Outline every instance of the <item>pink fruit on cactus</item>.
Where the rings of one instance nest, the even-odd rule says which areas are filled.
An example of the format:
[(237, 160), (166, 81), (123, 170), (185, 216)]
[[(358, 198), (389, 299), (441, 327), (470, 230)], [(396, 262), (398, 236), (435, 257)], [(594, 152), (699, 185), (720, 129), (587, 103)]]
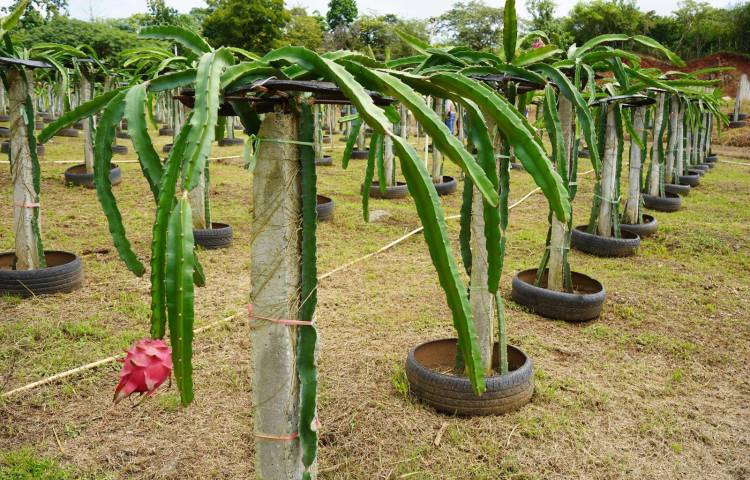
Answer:
[(120, 380), (115, 390), (114, 404), (136, 392), (151, 396), (162, 383), (170, 377), (173, 365), (170, 347), (162, 340), (143, 339), (136, 342), (126, 353), (126, 357), (120, 360), (123, 364), (120, 374)]
[(542, 39), (540, 37), (533, 42), (532, 47), (533, 49), (537, 49), (542, 47), (545, 45)]

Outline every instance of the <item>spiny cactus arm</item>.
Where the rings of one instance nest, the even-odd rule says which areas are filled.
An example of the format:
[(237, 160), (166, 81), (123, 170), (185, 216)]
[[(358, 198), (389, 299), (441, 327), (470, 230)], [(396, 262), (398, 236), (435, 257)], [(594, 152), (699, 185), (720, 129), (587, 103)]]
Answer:
[[(151, 246), (151, 337), (156, 338), (163, 338), (165, 334), (166, 312), (166, 294), (165, 290), (167, 230), (171, 211), (175, 202), (176, 188), (189, 129), (189, 120), (178, 135), (164, 165), (158, 192), (159, 193)], [(194, 115), (191, 111), (190, 116)]]
[(192, 361), (192, 349), (194, 314), (194, 241), (192, 227), (192, 215), (186, 190), (172, 210), (169, 218), (166, 243), (166, 272), (165, 283), (169, 329), (175, 379), (180, 393), (181, 403), (186, 406), (193, 401)]
[(200, 36), (191, 31), (181, 27), (170, 25), (160, 25), (156, 26), (142, 27), (138, 33), (138, 37), (173, 41), (192, 51), (195, 55), (200, 56), (213, 50), (211, 46)]
[(221, 92), (220, 87), (221, 75), (225, 69), (233, 63), (233, 59), (229, 51), (224, 48), (204, 54), (201, 58), (197, 70), (195, 88), (197, 93), (195, 100), (194, 113), (190, 121), (191, 128), (189, 132), (185, 154), (182, 182), (183, 188), (189, 191), (194, 189), (197, 185), (204, 168), (215, 134), (215, 126), (218, 120), (218, 113)]
[(96, 188), (97, 196), (107, 219), (110, 232), (119, 255), (129, 269), (137, 276), (143, 275), (145, 268), (133, 251), (127, 238), (121, 215), (111, 188), (109, 177), (111, 168), (112, 150), (112, 142), (115, 136), (115, 131), (124, 113), (125, 103), (125, 92), (118, 92), (108, 103), (104, 110), (96, 132), (94, 155), (95, 159), (94, 166), (94, 180)]
[(162, 171), (161, 159), (154, 148), (149, 135), (145, 114), (147, 98), (147, 84), (138, 84), (129, 89), (125, 97), (125, 118), (128, 123), (128, 131), (134, 148), (137, 154), (142, 171), (148, 182), (154, 198), (158, 201), (158, 192)]

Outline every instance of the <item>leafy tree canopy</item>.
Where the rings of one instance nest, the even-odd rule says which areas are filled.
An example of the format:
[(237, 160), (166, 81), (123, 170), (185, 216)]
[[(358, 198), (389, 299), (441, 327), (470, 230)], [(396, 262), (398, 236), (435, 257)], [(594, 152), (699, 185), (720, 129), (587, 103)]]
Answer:
[(330, 30), (335, 30), (339, 28), (348, 28), (356, 18), (358, 14), (356, 0), (330, 0), (328, 6), (328, 11), (326, 17), (327, 23)]
[(284, 46), (288, 45), (303, 46), (312, 50), (320, 50), (324, 40), (325, 28), (325, 19), (316, 11), (313, 15), (309, 15), (304, 7), (293, 7), (289, 12), (289, 21), (284, 29), (282, 38), (277, 41), (277, 46)]
[(470, 0), (466, 3), (458, 2), (449, 10), (440, 16), (430, 19), (437, 34), (442, 35), (447, 42), (456, 44), (465, 45), (477, 50), (497, 48), (501, 42), (501, 35), (503, 20), (503, 9), (489, 6), (481, 0)]
[(258, 53), (265, 53), (273, 49), (276, 43), (282, 36), (283, 30), (290, 18), (289, 14), (284, 8), (284, 0), (220, 0), (215, 9), (205, 20), (203, 26), (203, 32), (207, 39), (214, 45), (233, 46), (243, 48)]

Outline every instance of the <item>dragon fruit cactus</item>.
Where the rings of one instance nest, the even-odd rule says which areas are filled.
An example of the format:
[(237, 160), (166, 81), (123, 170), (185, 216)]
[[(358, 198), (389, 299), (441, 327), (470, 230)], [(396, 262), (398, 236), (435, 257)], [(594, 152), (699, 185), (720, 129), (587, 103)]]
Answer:
[(162, 383), (170, 377), (173, 365), (170, 348), (163, 340), (143, 339), (136, 342), (126, 353), (126, 357), (120, 361), (124, 363), (120, 373), (120, 380), (115, 390), (114, 404), (136, 392), (151, 396)]

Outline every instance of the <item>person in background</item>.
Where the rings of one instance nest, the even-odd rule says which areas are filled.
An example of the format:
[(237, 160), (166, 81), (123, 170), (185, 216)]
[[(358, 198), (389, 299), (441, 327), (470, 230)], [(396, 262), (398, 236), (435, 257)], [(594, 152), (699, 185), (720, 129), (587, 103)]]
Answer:
[(450, 100), (445, 100), (444, 114), (445, 114), (444, 122), (452, 134), (455, 133), (454, 128), (456, 117), (456, 111), (454, 103)]

